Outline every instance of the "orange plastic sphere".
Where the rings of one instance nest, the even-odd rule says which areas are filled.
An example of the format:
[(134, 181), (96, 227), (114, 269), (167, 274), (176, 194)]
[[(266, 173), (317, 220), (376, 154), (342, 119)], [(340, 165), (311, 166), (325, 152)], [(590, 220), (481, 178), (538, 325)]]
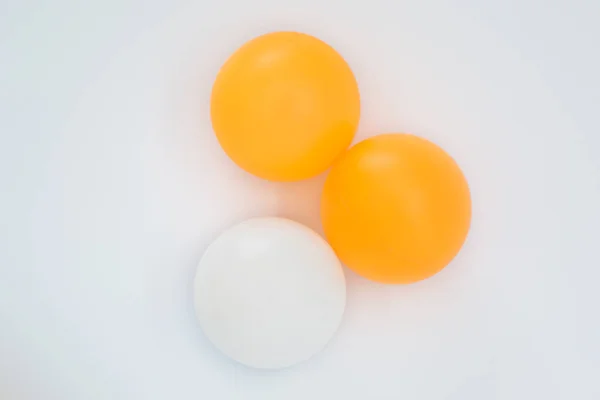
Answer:
[(325, 43), (309, 35), (291, 32), (275, 32), (258, 37), (245, 44), (228, 59), (219, 72), (213, 87), (211, 101), (211, 117), (214, 130), (221, 145), (230, 158), (243, 169), (259, 177), (276, 181), (293, 181), (309, 178), (325, 171), (342, 152), (350, 145), (358, 125), (360, 109), (359, 91), (354, 75), (346, 62), (335, 50)]
[(459, 251), (466, 238), (470, 226), (471, 214), (471, 202), (469, 189), (465, 178), (456, 162), (440, 148), (427, 140), (406, 134), (386, 134), (373, 137), (355, 145), (335, 163), (326, 181), (322, 198), (322, 221), (326, 237), (344, 264), (360, 275), (375, 281), (385, 283), (412, 283), (432, 276), (445, 267)]

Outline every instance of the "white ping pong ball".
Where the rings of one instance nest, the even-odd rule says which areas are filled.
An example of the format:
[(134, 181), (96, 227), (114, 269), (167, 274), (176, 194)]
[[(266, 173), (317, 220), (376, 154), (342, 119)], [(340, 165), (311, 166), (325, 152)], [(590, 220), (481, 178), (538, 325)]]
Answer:
[(256, 368), (275, 369), (288, 367), (308, 359), (323, 349), (335, 333), (342, 319), (346, 301), (345, 279), (340, 262), (331, 248), (323, 238), (309, 228), (290, 220), (279, 218), (257, 218), (245, 221), (225, 231), (208, 247), (199, 264), (195, 278), (194, 291), (196, 313), (206, 337), (223, 353), (239, 363)]

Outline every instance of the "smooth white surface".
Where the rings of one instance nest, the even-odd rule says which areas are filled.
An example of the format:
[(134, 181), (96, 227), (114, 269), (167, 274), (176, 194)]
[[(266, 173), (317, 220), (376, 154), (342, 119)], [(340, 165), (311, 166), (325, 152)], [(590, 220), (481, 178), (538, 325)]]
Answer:
[[(598, 244), (600, 220), (599, 24), (600, 4), (595, 0), (369, 0), (266, 0), (244, 1), (90, 0), (2, 1), (0, 12), (0, 398), (13, 400), (198, 399), (241, 400), (371, 399), (450, 400), (598, 400), (600, 370), (600, 276)], [(472, 231), (460, 258), (433, 279), (407, 287), (390, 287), (368, 282), (345, 270), (348, 284), (347, 307), (342, 326), (326, 350), (306, 363), (276, 373), (258, 372), (230, 363), (200, 334), (193, 307), (193, 278), (200, 255), (221, 230), (251, 216), (283, 215), (319, 230), (318, 203), (323, 177), (295, 184), (272, 184), (247, 176), (225, 157), (211, 131), (208, 107), (212, 82), (220, 65), (237, 46), (257, 34), (276, 29), (298, 29), (317, 35), (337, 48), (352, 66), (360, 85), (363, 107), (357, 140), (385, 131), (409, 131), (436, 141), (458, 160), (470, 182), (474, 209)]]
[(273, 369), (288, 367), (308, 359), (323, 349), (335, 333), (341, 323), (346, 301), (346, 284), (341, 265), (331, 247), (314, 231), (296, 222), (281, 218), (254, 218), (243, 222), (225, 231), (208, 247), (199, 264), (195, 279), (194, 289), (196, 314), (207, 337), (219, 349), (234, 360), (251, 367)]

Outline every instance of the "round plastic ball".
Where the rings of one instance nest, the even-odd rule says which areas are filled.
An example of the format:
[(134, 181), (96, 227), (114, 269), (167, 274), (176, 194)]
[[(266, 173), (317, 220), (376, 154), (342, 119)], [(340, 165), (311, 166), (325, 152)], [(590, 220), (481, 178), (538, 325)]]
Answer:
[(213, 86), (211, 101), (211, 116), (213, 128), (223, 149), (235, 163), (248, 172), (262, 178), (275, 181), (294, 181), (309, 178), (326, 170), (333, 162), (351, 143), (359, 122), (360, 102), (357, 82), (348, 64), (332, 47), (312, 36), (294, 32), (275, 32), (258, 37), (246, 43), (233, 54), (222, 67)]
[(288, 367), (308, 359), (321, 350), (335, 333), (341, 321), (345, 306), (346, 296), (345, 278), (339, 261), (332, 249), (317, 233), (298, 223), (282, 218), (259, 218), (248, 220), (225, 231), (208, 247), (199, 264), (195, 278), (194, 288), (196, 313), (205, 334), (212, 343), (227, 356), (238, 362), (251, 367), (272, 369)]
[(327, 178), (322, 196), (321, 213), (325, 236), (343, 263), (363, 277), (382, 283), (411, 283), (430, 277), (444, 268), (458, 253), (468, 234), (471, 217), (471, 202), (468, 184), (457, 163), (438, 146), (427, 140), (409, 134), (386, 134), (373, 137), (355, 145), (336, 162)]

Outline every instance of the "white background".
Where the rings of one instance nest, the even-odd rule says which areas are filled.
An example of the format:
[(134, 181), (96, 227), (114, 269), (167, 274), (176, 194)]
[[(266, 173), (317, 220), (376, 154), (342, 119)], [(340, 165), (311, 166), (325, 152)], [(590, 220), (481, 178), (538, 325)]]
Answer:
[[(447, 1), (337, 0), (203, 0), (192, 2), (161, 0), (44, 1), (0, 0), (0, 398), (9, 400), (232, 399), (280, 400), (309, 399), (511, 400), (600, 399), (600, 255), (600, 24), (600, 3), (595, 0), (459, 0)], [(210, 88), (220, 65), (237, 46), (256, 35), (278, 29), (305, 31), (324, 39), (341, 52), (356, 73), (362, 96), (362, 117), (357, 140), (378, 133), (400, 131), (416, 133), (437, 142), (458, 160), (470, 182), (474, 207), (473, 224), (467, 244), (455, 262), (434, 278), (412, 286), (385, 286), (366, 281), (348, 271), (348, 309), (339, 332), (328, 348), (309, 362), (280, 372), (261, 372), (235, 365), (212, 348), (198, 327), (193, 312), (191, 286), (196, 263), (208, 243), (222, 229), (250, 216), (285, 215), (320, 231), (317, 208), (323, 177), (301, 183), (277, 184), (261, 181), (242, 172), (225, 157), (212, 134), (209, 117)]]

